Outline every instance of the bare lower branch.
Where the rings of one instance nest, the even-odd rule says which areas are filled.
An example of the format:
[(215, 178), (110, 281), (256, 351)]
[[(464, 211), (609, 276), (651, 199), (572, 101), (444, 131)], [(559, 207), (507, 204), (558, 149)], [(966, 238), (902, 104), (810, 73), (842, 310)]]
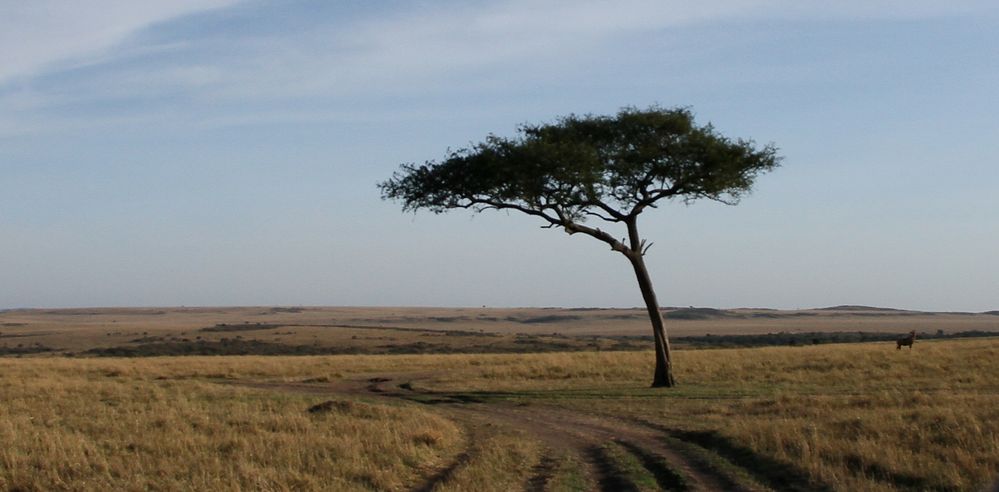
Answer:
[(593, 205), (598, 207), (604, 211), (608, 215), (615, 220), (603, 219), (612, 222), (618, 222), (623, 221), (626, 217), (626, 215), (617, 210), (600, 200), (594, 200), (589, 203), (583, 204), (584, 206)]
[[(725, 199), (719, 196), (705, 196), (709, 199), (727, 205), (733, 206), (739, 203), (739, 198)], [(692, 201), (694, 200), (689, 200)]]
[(483, 209), (512, 209), (530, 215), (539, 217), (547, 221), (551, 227), (557, 226), (561, 225), (562, 221), (548, 214), (541, 210), (532, 209), (515, 203), (510, 203), (484, 199), (478, 198), (470, 198), (466, 204), (456, 205), (460, 208), (472, 208), (478, 206), (483, 206)]
[(610, 217), (608, 217), (602, 214), (588, 210), (583, 210), (582, 213), (590, 216), (594, 216), (608, 222), (619, 222), (621, 220)]
[[(654, 243), (652, 242), (647, 243), (649, 244), (644, 245), (644, 246), (641, 251), (641, 256), (645, 256), (647, 252), (651, 247)], [(645, 243), (644, 239), (643, 241), (643, 245)]]
[(582, 233), (588, 235), (604, 242), (611, 246), (612, 250), (620, 252), (629, 256), (632, 252), (626, 245), (614, 238), (614, 237), (598, 228), (594, 228), (570, 221), (566, 221), (562, 226), (568, 234)]

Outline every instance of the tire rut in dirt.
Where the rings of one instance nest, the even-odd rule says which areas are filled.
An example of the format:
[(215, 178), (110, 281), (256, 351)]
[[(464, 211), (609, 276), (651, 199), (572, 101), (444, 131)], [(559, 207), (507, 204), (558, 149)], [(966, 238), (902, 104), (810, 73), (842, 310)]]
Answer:
[(542, 458), (538, 464), (533, 468), (531, 477), (527, 483), (525, 489), (530, 492), (544, 492), (547, 485), (553, 477), (557, 467), (557, 463), (553, 456), (552, 449), (546, 449)]
[[(632, 422), (657, 431), (664, 436), (681, 441), (700, 448), (726, 462), (733, 467), (740, 469), (764, 486), (779, 490), (809, 492), (813, 491), (824, 492), (835, 490), (832, 487), (809, 476), (807, 472), (791, 464), (755, 452), (714, 431), (698, 431), (674, 429), (639, 419), (633, 419)], [(733, 486), (736, 484), (722, 472), (715, 474)], [(697, 467), (710, 471), (712, 466), (692, 460)]]
[[(593, 451), (606, 441), (605, 437), (589, 436), (574, 430), (545, 423), (539, 424), (531, 419), (525, 419), (519, 414), (512, 414), (493, 405), (481, 404), (472, 405), (461, 404), (459, 405), (447, 405), (443, 409), (449, 417), (460, 422), (470, 423), (484, 421), (502, 427), (516, 429), (527, 432), (535, 439), (539, 440), (549, 449), (554, 451), (548, 455), (558, 454), (577, 458), (580, 470), (590, 490), (616, 490), (599, 488), (600, 483), (616, 483), (616, 479), (605, 474), (611, 465), (604, 455), (594, 455)], [(533, 481), (529, 479), (527, 486)]]
[[(548, 414), (551, 409), (529, 409), (491, 405), (477, 406), (462, 406), (462, 412), (473, 412), (509, 426), (518, 426), (523, 429), (529, 429), (535, 437), (547, 443), (549, 447), (581, 457), (593, 484), (603, 490), (615, 490), (621, 487), (630, 490), (636, 489), (610, 459), (603, 447), (607, 442), (619, 445), (627, 452), (634, 456), (656, 481), (659, 487), (665, 490), (739, 490), (726, 486), (731, 482), (699, 472), (690, 472), (691, 467), (685, 458), (665, 447), (655, 439), (656, 432), (649, 429), (622, 428), (618, 422), (598, 424), (591, 421), (592, 416), (566, 412), (561, 410)], [(608, 484), (608, 489), (600, 484)]]
[(687, 491), (691, 489), (685, 476), (674, 470), (665, 463), (665, 458), (660, 455), (654, 454), (628, 441), (616, 441), (616, 443), (624, 448), (639, 460), (643, 467), (652, 474), (660, 488), (664, 490), (677, 491)]
[(431, 492), (435, 489), (437, 485), (445, 483), (453, 477), (455, 473), (475, 457), (477, 450), (475, 443), (480, 442), (481, 434), (476, 425), (466, 422), (464, 425), (466, 432), (466, 443), (464, 449), (457, 455), (444, 467), (423, 480), (420, 484), (412, 489), (415, 492)]
[(516, 412), (521, 414), (520, 418), (534, 426), (546, 428), (548, 432), (561, 431), (600, 440), (613, 442), (622, 446), (638, 458), (663, 488), (682, 490), (735, 491), (746, 490), (720, 471), (704, 466), (696, 460), (669, 446), (662, 438), (665, 434), (657, 428), (632, 421), (559, 409), (549, 409), (553, 414), (535, 410), (529, 414), (509, 408), (505, 413)]
[(464, 451), (454, 458), (455, 459), (445, 467), (424, 480), (421, 484), (412, 489), (415, 492), (432, 492), (437, 485), (445, 482), (450, 479), (459, 468), (468, 462), (472, 456), (469, 451)]
[(834, 490), (828, 485), (814, 480), (804, 471), (790, 464), (755, 452), (750, 449), (740, 445), (713, 431), (679, 431), (675, 430), (669, 433), (670, 436), (702, 447), (716, 454), (734, 465), (742, 468), (762, 483), (777, 490), (809, 492), (814, 491), (823, 492)]
[[(695, 490), (739, 492), (747, 491), (752, 489), (740, 483), (730, 472), (714, 466), (697, 453), (691, 453), (688, 443), (683, 446), (677, 446), (678, 441), (664, 427), (641, 420), (605, 416), (606, 421), (617, 422), (628, 440), (619, 443), (627, 446), (637, 442), (641, 443), (641, 447), (635, 447), (628, 449), (641, 459), (655, 460), (657, 456), (670, 465), (663, 476), (669, 483), (671, 474), (679, 477), (677, 488), (681, 490)], [(710, 450), (702, 450), (707, 454), (714, 455)], [(738, 469), (742, 468), (733, 464), (733, 468)], [(646, 457), (640, 456), (644, 452)], [(666, 465), (659, 463), (661, 467)], [(655, 474), (655, 470), (649, 469)]]
[(624, 477), (622, 471), (618, 469), (610, 458), (608, 457), (604, 448), (598, 445), (594, 445), (586, 449), (584, 453), (584, 458), (593, 468), (596, 473), (596, 484), (599, 490), (605, 492), (613, 492), (617, 491), (626, 492), (639, 492), (638, 488)]

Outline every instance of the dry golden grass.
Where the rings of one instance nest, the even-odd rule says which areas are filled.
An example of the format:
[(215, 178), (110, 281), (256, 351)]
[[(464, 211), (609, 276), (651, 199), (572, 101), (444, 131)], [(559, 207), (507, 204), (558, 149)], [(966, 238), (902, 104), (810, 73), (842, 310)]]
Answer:
[[(418, 485), (463, 453), (469, 454), (436, 488), (461, 491), (486, 482), (506, 490), (524, 485), (544, 451), (538, 441), (501, 426), (482, 440), (470, 435), (443, 407), (349, 395), (329, 396), (240, 387), (239, 383), (323, 381), (332, 388), (337, 381), (383, 375), (407, 379), (415, 388), (475, 397), (489, 404), (521, 403), (541, 411), (556, 408), (641, 419), (662, 429), (673, 439), (705, 449), (768, 484), (765, 474), (800, 473), (806, 480), (838, 490), (974, 490), (999, 475), (999, 339), (918, 342), (911, 352), (887, 343), (675, 352), (679, 388), (667, 390), (648, 389), (652, 355), (642, 352), (479, 355), (289, 357), (195, 357), (131, 359), (0, 358), (0, 489), (305, 489), (402, 489)], [(349, 402), (326, 414), (312, 416), (304, 409), (329, 397)], [(558, 472), (576, 484), (579, 471), (571, 469)]]
[(542, 449), (539, 442), (517, 431), (510, 434), (489, 436), (482, 442), (474, 444), (467, 461), (461, 463), (447, 479), (438, 484), (433, 490), (444, 492), (476, 491), (487, 492), (505, 492), (522, 488), (526, 477), (529, 476), (532, 466), (539, 461)]
[(888, 344), (873, 344), (718, 351), (678, 352), (677, 360), (683, 388), (662, 399), (643, 398), (641, 392), (622, 398), (589, 402), (605, 411), (639, 417), (673, 429), (717, 433), (716, 446), (723, 449), (730, 444), (752, 451), (765, 460), (746, 464), (763, 467), (770, 458), (793, 466), (818, 481), (838, 490), (974, 490), (999, 478), (999, 378), (999, 339), (973, 341), (920, 343), (914, 352), (898, 351)]
[[(460, 430), (451, 422), (422, 409), (351, 401), (328, 413), (313, 415), (305, 411), (318, 397), (265, 393), (193, 379), (155, 380), (150, 376), (162, 373), (156, 361), (76, 361), (36, 359), (20, 361), (0, 360), (0, 458), (0, 489), (31, 490), (103, 490), (140, 489), (180, 490), (401, 489), (419, 479), (421, 472), (446, 458), (460, 439)], [(183, 366), (183, 361), (172, 360), (167, 365)]]

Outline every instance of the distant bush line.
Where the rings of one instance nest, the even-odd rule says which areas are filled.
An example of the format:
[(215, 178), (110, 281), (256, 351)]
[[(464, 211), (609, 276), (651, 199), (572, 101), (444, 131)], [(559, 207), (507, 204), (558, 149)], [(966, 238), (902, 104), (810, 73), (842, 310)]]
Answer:
[(275, 324), (248, 323), (240, 324), (231, 324), (221, 323), (214, 326), (199, 329), (198, 332), (233, 332), (242, 331), (263, 330), (274, 329), (285, 325)]
[(23, 355), (43, 353), (56, 351), (56, 349), (41, 345), (32, 345), (28, 346), (20, 345), (13, 347), (9, 347), (5, 345), (0, 347), (0, 356), (18, 356)]
[[(674, 337), (675, 344), (696, 348), (753, 347), (768, 346), (796, 346), (835, 343), (854, 343), (888, 341), (894, 341), (904, 335), (896, 333), (858, 332), (818, 332), (796, 333), (781, 332), (777, 333), (746, 335), (713, 335)], [(934, 333), (917, 333), (916, 341), (923, 340), (988, 337), (999, 336), (999, 333), (976, 330), (951, 333), (945, 333), (941, 331)]]
[[(516, 339), (505, 343), (492, 343), (463, 346), (441, 343), (418, 342), (373, 346), (354, 346), (294, 345), (253, 340), (234, 339), (186, 341), (167, 341), (146, 343), (130, 346), (121, 346), (91, 349), (78, 354), (102, 357), (129, 357), (207, 355), (343, 355), (366, 354), (437, 354), (460, 353), (529, 353), (595, 350), (594, 345), (586, 345), (583, 341), (571, 342), (528, 337)], [(638, 344), (631, 340), (610, 340), (611, 344), (599, 349), (610, 351), (628, 351), (643, 350), (647, 348), (644, 343)]]

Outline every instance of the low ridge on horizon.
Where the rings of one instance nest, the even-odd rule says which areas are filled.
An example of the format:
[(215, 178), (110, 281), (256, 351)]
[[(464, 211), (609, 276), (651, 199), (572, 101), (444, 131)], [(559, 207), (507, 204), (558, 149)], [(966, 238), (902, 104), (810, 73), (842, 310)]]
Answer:
[[(596, 310), (644, 310), (644, 307), (636, 306), (626, 307), (562, 306), (403, 306), (306, 305), (262, 304), (260, 305), (224, 305), (138, 306), (85, 306), (63, 307), (22, 307), (0, 308), (0, 313), (24, 311), (59, 311), (112, 310), (135, 311), (164, 310), (203, 310), (226, 309), (255, 309), (259, 308), (307, 310), (312, 309), (431, 309), (504, 309), (508, 310), (527, 309)], [(930, 311), (915, 309), (907, 309), (854, 304), (843, 304), (834, 306), (799, 308), (738, 307), (732, 308), (718, 308), (702, 306), (662, 306), (661, 311), (694, 310), (712, 311), (721, 313), (729, 311), (765, 311), (788, 312), (817, 311), (852, 311), (861, 312), (868, 311), (929, 314), (984, 315), (999, 315), (999, 309), (980, 311)]]

